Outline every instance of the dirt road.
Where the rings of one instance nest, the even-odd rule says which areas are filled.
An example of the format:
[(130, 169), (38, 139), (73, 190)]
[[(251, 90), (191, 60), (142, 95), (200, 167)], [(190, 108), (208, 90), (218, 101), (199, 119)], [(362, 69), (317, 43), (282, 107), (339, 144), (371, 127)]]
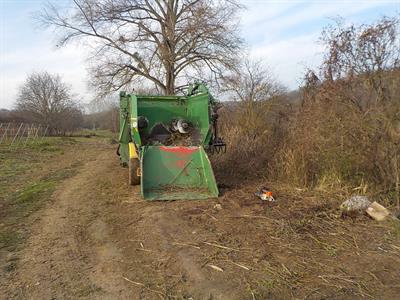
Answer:
[(365, 217), (355, 221), (338, 219), (335, 211), (336, 203), (327, 203), (326, 199), (309, 198), (306, 207), (302, 201), (283, 197), (277, 205), (267, 206), (258, 202), (251, 196), (255, 186), (228, 187), (219, 199), (202, 201), (146, 202), (140, 198), (138, 188), (127, 186), (127, 169), (119, 167), (114, 146), (91, 142), (76, 145), (73, 151), (85, 153), (90, 159), (79, 166), (76, 175), (60, 183), (47, 205), (33, 215), (29, 237), (21, 250), (13, 255), (17, 262), (15, 268), (1, 279), (0, 299), (198, 299), (336, 298), (373, 297), (388, 299), (399, 294), (400, 237), (390, 224), (378, 226)]
[[(194, 229), (189, 227), (184, 228), (175, 213), (173, 206), (163, 203), (145, 203), (139, 196), (138, 187), (127, 186), (127, 170), (119, 167), (114, 147), (107, 147), (101, 145), (85, 155), (92, 155), (95, 159), (84, 164), (79, 170), (78, 174), (62, 183), (52, 197), (52, 204), (36, 214), (31, 234), (23, 250), (19, 253), (18, 268), (9, 279), (10, 283), (4, 291), (4, 298), (61, 299), (82, 297), (112, 299), (145, 299), (164, 298), (169, 296), (170, 291), (176, 292), (175, 285), (180, 284), (179, 292), (183, 298), (198, 295), (201, 299), (219, 295), (223, 292), (228, 296), (230, 284), (220, 284), (226, 288), (220, 289), (215, 279), (210, 277), (211, 270), (205, 270), (200, 263), (195, 261), (192, 252), (198, 251), (197, 247), (179, 245), (180, 241), (191, 241), (195, 235)], [(210, 201), (207, 206), (213, 205)]]

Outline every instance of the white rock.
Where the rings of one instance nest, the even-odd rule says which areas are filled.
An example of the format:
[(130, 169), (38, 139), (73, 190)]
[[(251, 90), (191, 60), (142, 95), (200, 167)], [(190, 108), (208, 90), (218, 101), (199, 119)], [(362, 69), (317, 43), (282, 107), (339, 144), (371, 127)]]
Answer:
[(353, 196), (345, 201), (340, 205), (340, 208), (343, 213), (364, 212), (371, 204), (367, 196), (363, 196), (357, 195), (358, 196)]

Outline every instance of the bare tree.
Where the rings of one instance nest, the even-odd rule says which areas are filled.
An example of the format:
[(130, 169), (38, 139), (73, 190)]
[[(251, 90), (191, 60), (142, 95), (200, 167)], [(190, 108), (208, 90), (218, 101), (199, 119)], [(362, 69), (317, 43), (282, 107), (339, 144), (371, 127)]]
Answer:
[(386, 72), (400, 67), (400, 21), (399, 17), (382, 17), (377, 23), (357, 26), (353, 25), (345, 26), (341, 20), (337, 21), (333, 26), (326, 27), (322, 35), (321, 40), (327, 49), (322, 68), (322, 75), (324, 79), (329, 81), (356, 78), (361, 79), (365, 79), (365, 83), (377, 93), (377, 100), (382, 101), (386, 99), (384, 81), (387, 80)]
[(229, 76), (225, 76), (223, 82), (224, 87), (223, 90), (232, 94), (234, 99), (239, 100), (239, 105), (242, 116), (241, 125), (243, 129), (249, 132), (261, 133), (259, 127), (263, 127), (266, 122), (266, 115), (270, 110), (273, 103), (271, 100), (283, 94), (285, 90), (274, 78), (272, 74), (262, 62), (257, 60), (253, 61), (246, 59), (240, 66), (240, 72), (234, 72)]
[(65, 10), (49, 4), (43, 11), (40, 18), (43, 23), (59, 30), (59, 46), (76, 39), (84, 39), (93, 50), (93, 54), (90, 67), (94, 85), (102, 92), (114, 91), (127, 86), (138, 80), (154, 84), (163, 94), (173, 94), (184, 81), (178, 80), (197, 70), (211, 71), (217, 78), (225, 68), (234, 68), (236, 56), (242, 42), (238, 36), (237, 15), (240, 5), (234, 0), (73, 0), (73, 8)]
[(239, 100), (243, 102), (255, 102), (267, 100), (283, 92), (283, 87), (277, 83), (272, 74), (262, 62), (258, 60), (253, 61), (246, 59), (240, 66), (240, 72), (233, 73), (229, 76), (225, 76), (224, 79), (225, 90), (232, 91)]
[(24, 113), (24, 115), (32, 121), (46, 125), (51, 132), (63, 129), (63, 125), (68, 124), (68, 130), (80, 125), (79, 120), (80, 109), (72, 99), (72, 95), (70, 87), (62, 81), (60, 76), (47, 73), (46, 71), (41, 73), (33, 73), (28, 76), (24, 84), (20, 87), (16, 105), (17, 110)]

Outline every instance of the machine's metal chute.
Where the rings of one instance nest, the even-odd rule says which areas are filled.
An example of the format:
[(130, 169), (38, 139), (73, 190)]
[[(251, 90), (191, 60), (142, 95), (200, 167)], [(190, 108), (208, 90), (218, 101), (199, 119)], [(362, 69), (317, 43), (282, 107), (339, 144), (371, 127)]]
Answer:
[(142, 159), (142, 182), (141, 186), (143, 197), (149, 200), (195, 199), (206, 199), (218, 196), (218, 191), (210, 162), (202, 146), (191, 146), (187, 147), (181, 146), (149, 146), (144, 148)]

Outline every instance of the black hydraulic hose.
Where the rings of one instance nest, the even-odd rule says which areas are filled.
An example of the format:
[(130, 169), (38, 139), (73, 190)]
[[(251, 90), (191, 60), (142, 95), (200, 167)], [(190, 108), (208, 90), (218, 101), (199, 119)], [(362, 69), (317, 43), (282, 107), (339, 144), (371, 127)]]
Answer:
[(120, 148), (120, 145), (118, 145), (116, 152), (117, 155), (120, 156), (120, 150), (119, 152)]

